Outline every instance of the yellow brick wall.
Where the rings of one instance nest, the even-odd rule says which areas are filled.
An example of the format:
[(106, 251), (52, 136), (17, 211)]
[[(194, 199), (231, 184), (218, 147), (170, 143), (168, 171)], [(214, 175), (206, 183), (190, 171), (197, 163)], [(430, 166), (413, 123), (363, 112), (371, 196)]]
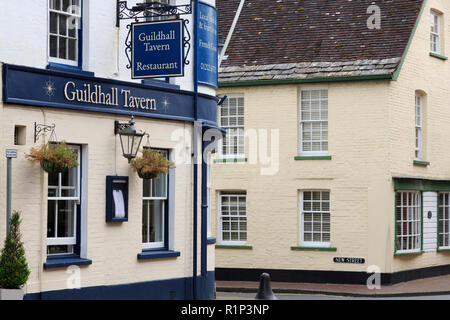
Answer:
[[(88, 176), (81, 177), (88, 180), (87, 219), (87, 258), (92, 260), (92, 265), (81, 267), (81, 287), (109, 285), (188, 277), (192, 277), (192, 165), (182, 162), (176, 163), (175, 176), (174, 215), (174, 250), (182, 252), (179, 258), (137, 261), (137, 254), (141, 252), (142, 208), (142, 181), (131, 169), (121, 152), (120, 138), (114, 136), (114, 119), (125, 123), (130, 117), (85, 112), (0, 104), (1, 152), (3, 156), (6, 148), (18, 149), (18, 159), (13, 159), (13, 172), (12, 209), (22, 211), (23, 216), (22, 233), (31, 274), (25, 289), (27, 294), (42, 291), (67, 289), (66, 281), (70, 275), (65, 269), (42, 270), (46, 257), (47, 201), (47, 174), (38, 166), (25, 159), (25, 155), (33, 145), (34, 122), (41, 124), (55, 124), (57, 138), (72, 143), (88, 145), (88, 152), (82, 156), (88, 157)], [(188, 123), (136, 117), (136, 127), (150, 133), (150, 145), (154, 147), (172, 149), (175, 154), (191, 154), (192, 124)], [(106, 175), (117, 175), (130, 176), (129, 195), (129, 222), (116, 224), (105, 222), (105, 207)], [(1, 187), (0, 192), (0, 240), (3, 245), (5, 235), (6, 205), (6, 187)], [(15, 146), (13, 141), (15, 125), (26, 125), (27, 129), (25, 146)], [(187, 134), (181, 139), (185, 142), (172, 141), (172, 134), (178, 130), (186, 130)], [(210, 246), (208, 271), (214, 270), (214, 251)], [(6, 157), (0, 156), (0, 171), (6, 173)], [(0, 184), (6, 186), (6, 174), (0, 174)], [(200, 244), (200, 217), (199, 219), (199, 240)], [(200, 245), (198, 263), (200, 269)]]
[[(254, 246), (252, 250), (216, 249), (216, 266), (224, 268), (251, 268), (366, 271), (368, 266), (375, 265), (387, 273), (433, 266), (450, 264), (450, 253), (434, 252), (408, 256), (394, 256), (395, 226), (395, 196), (392, 177), (413, 177), (450, 180), (448, 128), (450, 121), (450, 102), (449, 62), (430, 56), (430, 10), (435, 9), (443, 12), (443, 55), (450, 56), (450, 47), (447, 35), (450, 28), (450, 2), (443, 0), (428, 0), (399, 77), (397, 81), (346, 82), (310, 85), (288, 85), (230, 88), (220, 89), (220, 94), (242, 94), (245, 99), (245, 129), (280, 129), (280, 169), (278, 174), (273, 176), (260, 176), (260, 166), (249, 164), (215, 164), (212, 171), (213, 185), (216, 195), (213, 199), (214, 224), (216, 232), (218, 221), (217, 195), (220, 190), (247, 190), (248, 220), (248, 245)], [(329, 150), (332, 160), (314, 161), (294, 161), (294, 156), (298, 155), (298, 117), (299, 91), (305, 87), (327, 87), (329, 91)], [(327, 252), (291, 251), (289, 247), (299, 245), (299, 214), (298, 191), (304, 189), (331, 189), (331, 246), (337, 248), (337, 252)], [(426, 92), (426, 102), (424, 114), (424, 160), (432, 163), (427, 167), (413, 165), (415, 138), (415, 90)], [(332, 257), (366, 257), (366, 265), (339, 265), (333, 263)]]
[[(392, 176), (423, 177), (421, 178), (450, 180), (449, 156), (450, 152), (449, 134), (450, 112), (450, 62), (430, 56), (430, 13), (432, 9), (437, 10), (443, 13), (442, 19), (443, 55), (450, 56), (450, 42), (448, 36), (450, 29), (450, 2), (443, 0), (428, 0), (419, 25), (397, 82), (391, 82), (390, 101), (390, 171)], [(420, 90), (426, 93), (426, 104), (424, 110), (424, 153), (423, 160), (430, 162), (429, 167), (413, 166), (414, 157), (415, 129), (414, 99), (416, 90)], [(421, 268), (431, 266), (450, 264), (450, 254), (442, 252), (431, 252), (423, 254), (391, 258), (393, 271)], [(392, 216), (394, 211), (389, 215), (389, 233), (393, 235), (395, 228), (395, 221)], [(391, 207), (394, 208), (394, 192), (390, 194)], [(394, 242), (392, 241), (389, 250), (393, 251)]]
[[(368, 254), (368, 220), (373, 210), (368, 207), (373, 200), (378, 210), (384, 207), (388, 209), (390, 204), (378, 201), (379, 188), (389, 189), (388, 160), (380, 155), (388, 152), (388, 123), (385, 116), (388, 110), (389, 83), (385, 81), (370, 82), (334, 83), (303, 86), (291, 85), (221, 89), (220, 94), (243, 94), (245, 101), (245, 129), (278, 129), (280, 143), (279, 172), (272, 176), (261, 175), (260, 165), (248, 163), (226, 164), (214, 164), (212, 172), (212, 187), (216, 195), (212, 200), (213, 221), (217, 230), (218, 217), (217, 196), (219, 191), (234, 190), (243, 190), (247, 191), (248, 243), (253, 250), (216, 249), (216, 267), (324, 270), (342, 270), (365, 271), (368, 265), (377, 263)], [(324, 88), (329, 88), (329, 153), (333, 160), (296, 161), (293, 157), (298, 156), (298, 115), (299, 93), (302, 88)], [(331, 246), (337, 248), (337, 252), (301, 251), (291, 251), (291, 246), (299, 246), (299, 190), (324, 189), (331, 190)], [(345, 265), (332, 263), (335, 256), (367, 258), (366, 265)]]

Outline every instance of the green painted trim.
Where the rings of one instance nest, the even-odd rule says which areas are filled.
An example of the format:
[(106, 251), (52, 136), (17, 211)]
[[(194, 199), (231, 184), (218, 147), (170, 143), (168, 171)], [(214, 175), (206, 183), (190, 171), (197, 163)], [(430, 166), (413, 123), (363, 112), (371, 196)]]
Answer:
[(414, 165), (423, 166), (429, 166), (430, 164), (430, 162), (417, 160), (414, 160), (413, 163)]
[(241, 245), (243, 246), (237, 245), (216, 245), (215, 248), (218, 249), (237, 249), (250, 250), (254, 248), (251, 246), (247, 246)]
[(431, 52), (430, 51), (430, 56), (433, 57), (443, 60), (448, 60), (448, 57), (438, 54)]
[(404, 191), (408, 190), (417, 191), (433, 191), (437, 192), (450, 191), (450, 180), (427, 180), (423, 179), (405, 178), (394, 178), (394, 191)]
[(407, 55), (411, 46), (419, 24), (423, 15), (424, 10), (426, 6), (427, 0), (423, 0), (422, 6), (417, 18), (415, 25), (411, 33), (411, 35), (407, 45), (400, 63), (396, 70), (393, 74), (392, 76), (392, 80), (397, 81), (404, 63)]
[(441, 249), (439, 248), (438, 247), (437, 252), (450, 252), (450, 248), (445, 248)]
[(437, 250), (439, 253), (440, 247), (440, 229), (439, 225), (440, 211), (440, 193), (438, 193), (437, 196), (438, 197), (437, 202)]
[(402, 256), (417, 255), (422, 254), (425, 252), (421, 250), (416, 252), (401, 253), (397, 253), (397, 252), (393, 255), (396, 256)]
[(423, 209), (423, 192), (421, 192), (421, 198), (420, 196), (421, 200), (421, 251), (423, 251), (423, 242), (424, 226)]
[(332, 160), (332, 156), (296, 156), (294, 159), (297, 161), (306, 160)]
[(291, 250), (296, 251), (329, 251), (336, 252), (337, 250), (337, 248), (331, 247), (300, 247), (295, 246), (291, 247)]
[(340, 82), (355, 81), (383, 80), (392, 80), (393, 74), (383, 74), (381, 75), (375, 75), (353, 76), (329, 77), (316, 78), (304, 79), (295, 79), (273, 80), (261, 80), (245, 81), (227, 82), (223, 82), (219, 84), (219, 88), (236, 87), (256, 86), (273, 85), (287, 85), (292, 84), (315, 83)]
[(246, 158), (226, 158), (222, 159), (216, 159), (215, 158), (214, 163), (235, 163), (248, 162), (248, 159)]
[(397, 208), (398, 194), (399, 193), (395, 192), (395, 196), (394, 213), (395, 227), (394, 244), (394, 256), (397, 252), (397, 236), (398, 230), (397, 223)]

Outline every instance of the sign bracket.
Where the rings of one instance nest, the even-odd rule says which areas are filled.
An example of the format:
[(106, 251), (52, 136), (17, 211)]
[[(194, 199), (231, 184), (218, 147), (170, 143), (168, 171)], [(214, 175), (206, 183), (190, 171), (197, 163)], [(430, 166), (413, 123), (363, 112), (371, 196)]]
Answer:
[[(120, 28), (120, 20), (133, 20), (139, 23), (139, 19), (158, 18), (165, 18), (165, 20), (170, 20), (175, 17), (178, 19), (180, 15), (185, 15), (192, 14), (192, 0), (191, 0), (189, 4), (181, 5), (171, 5), (159, 2), (154, 2), (140, 3), (130, 9), (127, 5), (127, 1), (117, 1), (117, 22), (116, 26)], [(183, 59), (184, 65), (189, 65), (190, 62), (187, 58), (191, 48), (191, 36), (187, 26), (190, 20), (182, 19), (184, 29), (183, 44), (185, 50)], [(126, 66), (127, 69), (132, 69), (132, 64), (131, 57), (132, 53), (131, 22), (125, 27), (129, 30), (125, 42), (125, 53), (129, 63)]]

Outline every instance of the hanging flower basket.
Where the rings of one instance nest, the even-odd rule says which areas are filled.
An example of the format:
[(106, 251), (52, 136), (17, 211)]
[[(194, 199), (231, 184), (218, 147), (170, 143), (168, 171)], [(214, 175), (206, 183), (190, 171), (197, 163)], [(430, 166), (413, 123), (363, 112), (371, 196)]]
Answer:
[(159, 175), (159, 173), (155, 172), (144, 172), (142, 168), (136, 170), (138, 175), (141, 179), (150, 179), (157, 178)]
[(54, 173), (59, 173), (78, 166), (77, 155), (75, 151), (67, 146), (65, 142), (60, 142), (56, 143), (47, 143), (43, 145), (39, 148), (32, 148), (29, 154), (26, 155), (27, 159), (31, 161), (36, 163), (40, 163), (43, 170), (51, 174)]
[(174, 164), (167, 159), (165, 157), (161, 152), (147, 148), (142, 150), (142, 156), (134, 159), (130, 162), (132, 169), (137, 172), (138, 176), (143, 179), (152, 179), (158, 177), (162, 173), (167, 174), (170, 168), (174, 168)]
[(55, 163), (51, 162), (47, 160), (43, 160), (41, 164), (42, 169), (48, 173), (50, 174), (63, 172), (67, 170), (69, 168), (65, 167), (67, 168), (62, 167)]

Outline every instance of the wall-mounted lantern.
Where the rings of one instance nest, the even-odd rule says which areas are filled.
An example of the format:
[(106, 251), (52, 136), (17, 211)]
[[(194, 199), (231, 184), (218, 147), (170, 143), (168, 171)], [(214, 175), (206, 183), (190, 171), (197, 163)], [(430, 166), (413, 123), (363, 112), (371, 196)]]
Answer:
[(143, 138), (146, 133), (135, 128), (135, 123), (133, 115), (128, 123), (119, 123), (119, 121), (115, 121), (115, 127), (114, 131), (116, 135), (119, 133), (122, 150), (123, 155), (129, 162), (136, 157), (140, 147)]

